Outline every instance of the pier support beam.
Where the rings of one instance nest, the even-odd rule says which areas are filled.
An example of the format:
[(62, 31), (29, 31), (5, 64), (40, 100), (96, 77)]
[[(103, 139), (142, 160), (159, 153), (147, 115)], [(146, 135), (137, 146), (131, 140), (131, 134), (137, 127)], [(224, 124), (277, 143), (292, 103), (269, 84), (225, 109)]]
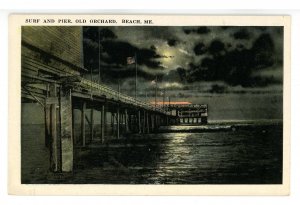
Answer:
[(51, 143), (49, 144), (50, 152), (50, 170), (53, 172), (71, 172), (73, 169), (73, 112), (71, 94), (71, 90), (63, 91), (60, 89), (59, 96), (57, 96), (57, 85), (51, 85), (49, 90), (50, 96), (46, 100), (46, 106), (47, 108), (45, 112), (47, 122), (46, 126), (51, 138)]
[(152, 116), (152, 131), (154, 131), (156, 124), (156, 119), (157, 121), (156, 116), (154, 113)]
[(50, 123), (49, 127), (50, 131), (50, 170), (54, 172), (60, 172), (61, 170), (60, 148), (60, 135), (59, 135), (57, 126), (59, 121), (58, 110), (59, 104), (57, 94), (57, 85), (53, 84), (52, 84), (49, 89), (49, 95), (50, 97), (46, 99), (46, 105), (50, 106), (49, 110), (51, 114), (46, 114), (50, 116), (49, 124)]
[(207, 118), (208, 117), (205, 116), (201, 117), (201, 124), (207, 124)]
[(90, 129), (91, 137), (91, 141), (93, 141), (94, 137), (94, 110), (95, 109), (91, 108), (90, 117)]
[(115, 134), (115, 113), (111, 112), (111, 122), (112, 136), (116, 135)]
[(102, 105), (101, 114), (101, 140), (102, 144), (104, 142), (105, 132), (106, 116), (105, 105)]
[(142, 111), (138, 110), (138, 133), (141, 133), (141, 112)]
[(120, 111), (118, 106), (117, 111), (117, 139), (119, 139), (120, 135)]
[(130, 131), (132, 131), (133, 130), (132, 125), (132, 117), (130, 113), (128, 115), (128, 126)]
[(150, 128), (149, 123), (149, 116), (147, 111), (146, 114), (146, 133), (150, 134), (148, 133), (150, 133), (150, 129), (148, 128)]
[(60, 127), (61, 141), (61, 168), (62, 172), (71, 172), (73, 169), (73, 137), (72, 120), (73, 116), (72, 107), (71, 90), (70, 90), (62, 94), (60, 97), (60, 116), (61, 124), (60, 122), (61, 129)]
[(45, 145), (48, 149), (50, 147), (51, 137), (51, 105), (50, 105), (46, 103), (45, 104), (44, 110), (45, 118)]
[(146, 133), (146, 112), (144, 109), (143, 114), (143, 123), (142, 132), (145, 133)]
[(82, 146), (85, 147), (86, 143), (85, 127), (85, 118), (86, 106), (86, 102), (84, 102), (82, 103), (81, 116), (81, 132)]
[(126, 108), (124, 112), (125, 112), (124, 116), (125, 114), (124, 118), (125, 116), (125, 131), (126, 133), (129, 132), (129, 127), (128, 123), (129, 125), (128, 120), (128, 115), (127, 110)]

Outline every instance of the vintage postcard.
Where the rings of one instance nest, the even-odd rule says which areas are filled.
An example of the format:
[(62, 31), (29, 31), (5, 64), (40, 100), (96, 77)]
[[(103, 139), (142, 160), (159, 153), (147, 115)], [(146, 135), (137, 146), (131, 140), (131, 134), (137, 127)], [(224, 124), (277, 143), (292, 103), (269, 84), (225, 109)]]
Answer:
[(19, 195), (289, 195), (290, 155), (290, 16), (208, 16), (176, 15), (10, 15), (9, 24), (9, 132), (9, 193)]

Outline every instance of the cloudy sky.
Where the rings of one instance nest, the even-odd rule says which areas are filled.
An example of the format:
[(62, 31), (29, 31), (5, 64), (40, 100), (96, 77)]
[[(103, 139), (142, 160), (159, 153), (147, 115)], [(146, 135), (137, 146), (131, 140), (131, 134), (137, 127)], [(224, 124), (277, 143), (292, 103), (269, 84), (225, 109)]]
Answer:
[[(140, 92), (153, 86), (153, 81), (157, 75), (159, 88), (170, 90), (196, 90), (209, 93), (216, 92), (220, 93), (242, 91), (278, 92), (282, 90), (283, 62), (283, 27), (277, 27), (122, 27), (100, 27), (101, 54), (100, 58), (102, 82), (114, 86), (119, 81), (123, 90), (134, 90), (135, 64), (127, 65), (127, 57), (137, 55), (138, 79), (138, 85)], [(92, 70), (94, 74), (93, 79), (97, 80), (99, 60), (98, 43), (99, 36), (98, 27), (84, 27), (84, 45), (85, 67)]]

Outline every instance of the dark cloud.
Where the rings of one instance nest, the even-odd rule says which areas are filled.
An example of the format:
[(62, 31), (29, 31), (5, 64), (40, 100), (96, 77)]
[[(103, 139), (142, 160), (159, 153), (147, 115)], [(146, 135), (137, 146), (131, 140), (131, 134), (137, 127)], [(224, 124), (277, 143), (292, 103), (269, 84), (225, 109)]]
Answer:
[[(274, 51), (274, 42), (269, 34), (261, 34), (254, 42), (252, 48), (248, 49), (244, 48), (242, 45), (238, 45), (238, 48), (228, 52), (225, 48), (224, 43), (219, 40), (213, 40), (209, 47), (209, 52), (213, 55), (210, 57), (205, 57), (199, 64), (189, 63), (188, 82), (203, 81), (217, 81), (221, 80), (231, 85), (241, 85), (246, 87), (265, 86), (274, 83), (280, 83), (273, 77), (252, 76), (255, 72), (272, 66), (275, 62), (273, 57)], [(221, 51), (225, 54), (220, 55)]]
[(220, 40), (213, 40), (210, 45), (208, 49), (209, 53), (211, 53), (212, 55), (216, 55), (220, 54), (223, 50), (224, 52), (225, 46), (225, 44)]
[[(136, 59), (138, 66), (145, 66), (151, 69), (157, 70), (162, 69), (161, 63), (159, 59), (164, 57), (156, 53), (156, 48), (153, 44), (150, 49), (144, 48), (139, 48), (129, 43), (130, 42), (119, 41), (116, 34), (110, 30), (106, 28), (100, 30), (101, 48), (101, 68), (102, 76), (109, 79), (118, 78), (126, 78), (135, 75), (135, 69), (134, 65), (127, 65), (127, 57), (133, 57), (136, 55), (137, 59)], [(99, 61), (98, 32), (97, 27), (85, 27), (84, 30), (84, 63), (85, 67), (95, 73), (98, 73)], [(153, 74), (151, 72), (147, 72), (139, 68), (139, 76), (145, 78), (153, 78)]]
[(181, 80), (181, 75), (176, 71), (178, 70), (171, 70), (168, 74), (163, 77), (163, 80), (167, 82), (180, 82)]
[(240, 29), (240, 30), (234, 33), (233, 32), (233, 36), (236, 40), (237, 39), (245, 40), (250, 38), (250, 33), (245, 29)]
[(98, 29), (98, 27), (83, 27), (83, 43), (84, 61), (84, 65), (87, 69), (91, 70), (92, 69), (98, 68), (99, 64), (98, 58), (99, 60), (99, 30), (100, 32), (100, 39), (102, 43), (105, 40), (112, 40), (117, 38), (117, 36), (111, 31), (105, 28)]
[(168, 45), (172, 47), (177, 45), (178, 41), (174, 39), (170, 39), (167, 41)]
[(202, 27), (190, 28), (185, 28), (183, 29), (185, 34), (189, 35), (189, 34), (193, 33), (200, 34), (206, 34), (210, 33), (211, 30), (207, 27), (205, 26), (200, 26)]
[(112, 31), (106, 28), (97, 29), (99, 28), (97, 27), (83, 27), (84, 39), (89, 39), (93, 41), (98, 42), (99, 36), (99, 30), (100, 32), (100, 40), (111, 39), (115, 39), (118, 37)]
[(157, 50), (156, 46), (152, 45), (151, 44), (150, 49), (156, 51)]
[(222, 26), (221, 28), (222, 30), (226, 30), (231, 28), (233, 27), (227, 26)]
[(253, 47), (252, 50), (255, 55), (255, 63), (256, 63), (258, 67), (262, 67), (271, 66), (273, 63), (275, 59), (274, 58), (274, 42), (272, 38), (269, 33), (264, 33), (253, 43)]
[(267, 27), (263, 26), (255, 26), (257, 27), (252, 27), (254, 28), (261, 31), (266, 31), (267, 29)]
[[(221, 82), (227, 85), (240, 85), (247, 87), (263, 86), (280, 83), (280, 79), (281, 73), (276, 71), (282, 69), (283, 59), (283, 31), (282, 27), (251, 27), (229, 26), (224, 27), (212, 26), (208, 27), (204, 26), (200, 27), (148, 27), (102, 27), (99, 31), (97, 27), (84, 27), (84, 64), (87, 69), (91, 69), (96, 75), (99, 65), (99, 48), (98, 41), (100, 30), (101, 49), (101, 67), (102, 77), (106, 80), (123, 79), (124, 81), (131, 80), (135, 73), (135, 65), (127, 65), (126, 58), (137, 54), (138, 72), (139, 78), (153, 80), (157, 74), (160, 80), (180, 83), (186, 86), (200, 82), (211, 83), (215, 81)], [(223, 88), (214, 87), (211, 92), (221, 92)], [(277, 73), (276, 78), (272, 77), (273, 73)], [(275, 68), (274, 72), (269, 68)], [(264, 69), (268, 69), (266, 73)]]
[(145, 31), (149, 37), (154, 38), (165, 40), (166, 39), (176, 39), (176, 35), (175, 34), (172, 30), (173, 29), (169, 29), (169, 27), (161, 26), (163, 27), (147, 27), (141, 28)]
[(186, 70), (183, 68), (180, 67), (176, 69), (177, 72), (180, 77), (181, 82), (185, 82), (187, 77), (186, 74)]
[(197, 27), (199, 28), (195, 31), (199, 34), (206, 34), (210, 32), (210, 29), (208, 27), (204, 26), (200, 27)]
[(100, 32), (100, 38), (101, 40), (106, 39), (114, 39), (118, 37), (110, 30), (108, 29), (101, 29)]
[[(115, 83), (120, 80), (128, 79), (133, 78), (134, 75), (135, 77), (135, 66), (114, 66), (104, 65), (101, 67), (102, 75), (102, 81), (108, 83)], [(147, 80), (151, 80), (155, 79), (155, 74), (147, 72), (139, 68), (137, 73), (139, 78), (145, 79)], [(161, 74), (158, 74), (158, 76), (161, 76)], [(96, 74), (97, 74), (96, 70), (95, 73)]]
[(227, 48), (231, 48), (232, 46), (232, 44), (231, 43), (227, 43), (226, 46)]
[(158, 59), (163, 57), (159, 55), (153, 50), (151, 49), (142, 48), (138, 48), (126, 42), (118, 41), (105, 41), (100, 44), (104, 47), (103, 48), (102, 52), (107, 55), (102, 57), (102, 61), (103, 61), (108, 64), (116, 64), (122, 67), (126, 66), (130, 66), (131, 65), (127, 65), (127, 57), (134, 57), (136, 54), (136, 60), (138, 65), (144, 65), (148, 67), (149, 68), (157, 70), (158, 69), (162, 69), (160, 60)]
[(245, 46), (244, 45), (239, 43), (240, 44), (237, 44), (236, 48), (239, 49), (244, 49)]
[(193, 52), (197, 55), (202, 55), (207, 52), (207, 49), (204, 43), (200, 42), (196, 44), (193, 50), (195, 51)]
[(226, 92), (227, 87), (223, 85), (215, 84), (214, 84), (210, 87), (212, 88), (208, 91), (211, 93), (222, 93)]

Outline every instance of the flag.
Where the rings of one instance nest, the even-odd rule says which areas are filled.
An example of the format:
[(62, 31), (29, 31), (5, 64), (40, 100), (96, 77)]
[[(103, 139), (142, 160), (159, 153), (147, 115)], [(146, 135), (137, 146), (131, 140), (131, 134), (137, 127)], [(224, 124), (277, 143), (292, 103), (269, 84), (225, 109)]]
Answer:
[(128, 65), (136, 63), (135, 62), (135, 57), (127, 57), (127, 63)]

